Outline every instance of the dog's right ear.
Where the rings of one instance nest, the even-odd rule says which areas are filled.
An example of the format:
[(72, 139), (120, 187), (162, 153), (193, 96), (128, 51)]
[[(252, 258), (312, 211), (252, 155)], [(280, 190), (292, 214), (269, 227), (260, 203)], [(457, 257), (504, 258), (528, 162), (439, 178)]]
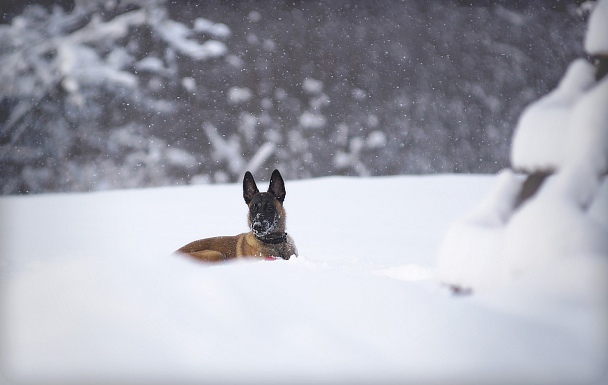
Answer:
[(286, 194), (285, 185), (282, 177), (279, 171), (275, 169), (272, 174), (268, 191), (279, 201), (283, 204)]
[(255, 194), (259, 192), (259, 191), (256, 184), (252, 174), (248, 171), (247, 171), (244, 176), (243, 183), (243, 196), (246, 203), (247, 204), (249, 204)]

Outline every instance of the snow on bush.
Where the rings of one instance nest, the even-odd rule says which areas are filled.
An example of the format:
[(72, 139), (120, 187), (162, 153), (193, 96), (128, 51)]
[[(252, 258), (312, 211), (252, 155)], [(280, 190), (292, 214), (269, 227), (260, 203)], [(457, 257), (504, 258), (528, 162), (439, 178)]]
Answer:
[(214, 150), (213, 155), (216, 161), (226, 162), (227, 166), (226, 170), (216, 174), (219, 178), (215, 178), (217, 182), (227, 182), (248, 171), (253, 173), (264, 164), (269, 157), (275, 152), (275, 144), (269, 141), (260, 146), (248, 161), (242, 154), (240, 140), (235, 134), (226, 139), (218, 132), (217, 128), (211, 125), (207, 125), (203, 128)]
[[(253, 159), (262, 146), (275, 148), (261, 167), (281, 169), (287, 179), (329, 175), (379, 175), (436, 172), (495, 172), (508, 164), (508, 137), (523, 106), (546, 91), (580, 49), (577, 43), (585, 25), (572, 4), (549, 7), (535, 1), (516, 5), (472, 6), (450, 2), (432, 3), (422, 0), (398, 3), (378, 2), (345, 12), (341, 2), (297, 2), (287, 7), (272, 1), (235, 5), (222, 2), (117, 1), (95, 0), (78, 2), (72, 10), (33, 4), (0, 28), (0, 193), (7, 194), (92, 190), (133, 186), (131, 179), (142, 187), (191, 183), (219, 175), (231, 182), (241, 178), (224, 157), (218, 157), (204, 127), (212, 125), (244, 159)], [(125, 160), (134, 154), (111, 152), (110, 131), (127, 125), (147, 140), (166, 144), (159, 158), (133, 156), (153, 163), (136, 165), (131, 178)], [(182, 149), (198, 159), (194, 169), (168, 163), (167, 148)], [(549, 68), (535, 65), (549, 56), (554, 61)], [(123, 177), (101, 180), (119, 168)], [(450, 25), (452, 33), (445, 33), (444, 25)], [(142, 168), (161, 168), (142, 173)]]
[(190, 39), (192, 35), (193, 31), (181, 23), (168, 19), (158, 24), (157, 30), (161, 38), (167, 42), (170, 46), (174, 48), (179, 52), (188, 56), (196, 60), (203, 60), (224, 55), (227, 50), (224, 44), (215, 40), (209, 40), (201, 44), (194, 40)]
[(228, 90), (228, 100), (230, 104), (238, 104), (246, 102), (250, 100), (252, 96), (252, 93), (250, 89), (242, 87), (233, 87)]
[(608, 54), (608, 23), (606, 22), (608, 19), (608, 3), (605, 1), (598, 1), (596, 6), (590, 17), (589, 21), (588, 32), (585, 41), (585, 50), (592, 55), (603, 53), (604, 54)]
[[(353, 170), (358, 176), (369, 176), (373, 174), (361, 159), (365, 158), (362, 154), (385, 147), (387, 143), (386, 135), (381, 131), (377, 130), (371, 132), (367, 138), (356, 136), (352, 137), (348, 142), (348, 148), (339, 151), (334, 155), (333, 162), (335, 167), (340, 170)], [(347, 139), (343, 137), (347, 135), (349, 129), (345, 125), (340, 127), (345, 131), (336, 138), (338, 142), (342, 142), (344, 146)]]
[(208, 33), (217, 38), (227, 38), (231, 36), (231, 32), (230, 28), (226, 25), (222, 23), (214, 23), (211, 21), (204, 18), (199, 17), (194, 20), (194, 31)]
[(299, 125), (306, 129), (318, 129), (323, 127), (327, 123), (327, 119), (324, 115), (311, 111), (305, 111), (300, 115), (299, 120)]
[[(39, 5), (31, 5), (9, 24), (0, 26), (0, 106), (5, 117), (0, 123), (0, 173), (3, 179), (2, 189), (5, 193), (80, 190), (90, 190), (160, 184), (171, 180), (176, 184), (185, 182), (183, 173), (190, 169), (194, 155), (168, 147), (162, 130), (155, 130), (156, 125), (179, 113), (179, 88), (173, 79), (178, 78), (177, 56), (196, 62), (218, 58), (226, 53), (225, 44), (217, 40), (201, 38), (204, 32), (217, 38), (230, 36), (226, 26), (198, 20), (193, 29), (170, 18), (164, 0), (148, 1), (129, 0), (121, 2), (76, 2), (74, 9), (67, 12), (57, 5), (48, 10)], [(142, 153), (140, 146), (125, 146), (113, 142), (115, 131), (127, 126), (147, 144), (147, 153)], [(183, 88), (195, 92), (196, 81), (184, 76)], [(116, 148), (136, 151), (132, 153), (116, 152)], [(116, 177), (106, 178), (116, 172)]]
[(311, 78), (305, 78), (303, 84), (303, 88), (306, 93), (311, 94), (318, 94), (322, 92), (323, 88), (323, 82), (319, 80)]
[(549, 171), (559, 169), (564, 163), (569, 152), (568, 146), (573, 144), (568, 131), (572, 130), (575, 135), (578, 128), (570, 123), (571, 110), (584, 93), (592, 87), (594, 82), (593, 72), (593, 66), (585, 60), (579, 59), (571, 65), (556, 89), (529, 107), (523, 112), (513, 138), (511, 149), (511, 165), (516, 169), (527, 171), (544, 170)]
[[(553, 264), (565, 261), (608, 257), (608, 228), (606, 218), (608, 202), (608, 89), (608, 76), (596, 81), (594, 66), (581, 59), (572, 64), (555, 90), (531, 105), (523, 113), (515, 132), (512, 145), (512, 164), (515, 169), (527, 172), (552, 172), (535, 195), (518, 207), (515, 202), (521, 191), (525, 176), (509, 170), (502, 173), (494, 189), (476, 210), (453, 226), (444, 240), (440, 254), (439, 273), (441, 281), (459, 287), (482, 289), (501, 287), (529, 274), (535, 274)], [(586, 42), (593, 41), (592, 47), (597, 41), (597, 25), (608, 26), (607, 0), (602, 0), (592, 15)]]

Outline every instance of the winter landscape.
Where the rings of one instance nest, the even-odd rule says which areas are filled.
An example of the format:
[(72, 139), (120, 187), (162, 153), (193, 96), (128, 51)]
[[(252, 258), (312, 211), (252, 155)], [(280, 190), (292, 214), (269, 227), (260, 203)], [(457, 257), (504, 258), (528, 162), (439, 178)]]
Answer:
[[(599, 383), (606, 368), (608, 267), (605, 255), (574, 255), (526, 272), (517, 281), (498, 289), (481, 288), (470, 295), (456, 296), (438, 280), (437, 255), (448, 227), (482, 201), (497, 182), (496, 176), (445, 176), (356, 178), (339, 177), (287, 182), (288, 233), (295, 239), (301, 256), (287, 261), (238, 262), (209, 267), (170, 253), (192, 239), (219, 234), (236, 234), (246, 230), (246, 210), (240, 185), (181, 187), (84, 194), (2, 198), (0, 202), (2, 213), (3, 373), (16, 383), (142, 383), (237, 383), (306, 384), (317, 383), (576, 384)], [(322, 196), (316, 203), (310, 197)]]
[(34, 6), (14, 11), (9, 23), (0, 24), (0, 194), (22, 194), (214, 183), (239, 182), (246, 170), (278, 168), (288, 180), (325, 176), (372, 176), (439, 173), (495, 173), (509, 166), (510, 138), (523, 108), (555, 87), (572, 59), (584, 56), (585, 6), (547, 1), (468, 4), (460, 1), (432, 2), (424, 0), (371, 2), (364, 0), (286, 1), (279, 0), (226, 2), (217, 0), (165, 2), (161, 0), (79, 1), (71, 10), (64, 0), (65, 8)]
[[(297, 244), (300, 256), (284, 260), (237, 261), (213, 266), (171, 254), (181, 245), (203, 237), (247, 232), (246, 211), (240, 183), (231, 183), (244, 168), (252, 168), (259, 186), (265, 186), (273, 168), (285, 166), (280, 157), (284, 137), (308, 129), (340, 136), (340, 125), (329, 124), (325, 114), (299, 113), (299, 127), (258, 143), (256, 153), (245, 155), (243, 138), (272, 132), (256, 124), (243, 136), (225, 135), (211, 122), (201, 128), (219, 167), (206, 179), (202, 170), (169, 170), (168, 164), (187, 164), (191, 152), (151, 139), (145, 131), (111, 130), (101, 140), (117, 153), (95, 166), (68, 174), (65, 170), (86, 164), (84, 158), (64, 154), (63, 165), (32, 162), (40, 148), (26, 133), (36, 115), (13, 109), (3, 123), (8, 139), (1, 149), (14, 155), (2, 159), (4, 193), (0, 200), (0, 382), (10, 384), (152, 384), (156, 383), (197, 384), (608, 384), (608, 75), (608, 0), (584, 5), (590, 13), (577, 43), (591, 60), (570, 58), (554, 85), (533, 99), (517, 114), (505, 143), (506, 159), (495, 174), (454, 174), (437, 167), (434, 175), (384, 175), (368, 157), (372, 148), (386, 154), (394, 138), (379, 126), (355, 140), (347, 129), (347, 151), (330, 153), (324, 164), (312, 150), (305, 157), (333, 169), (348, 164), (356, 177), (334, 172), (319, 178), (325, 171), (296, 167), (309, 173), (286, 177), (287, 230)], [(161, 39), (186, 55), (224, 55), (222, 44), (186, 44), (190, 32), (161, 16)], [(71, 104), (92, 99), (81, 86), (86, 76), (72, 67), (64, 79)], [(144, 155), (159, 161), (158, 188), (119, 190), (130, 179), (135, 187), (153, 186), (152, 162), (133, 168), (129, 161)], [(503, 12), (513, 24), (529, 22), (531, 16), (502, 7), (481, 7), (474, 12)], [(247, 87), (236, 87), (226, 93), (235, 105), (260, 97)], [(146, 13), (129, 12), (89, 21), (104, 26), (104, 20), (139, 23)], [(326, 92), (327, 83), (312, 77), (300, 84), (306, 97)], [(200, 20), (191, 27), (224, 37), (228, 27)], [(106, 76), (127, 83), (134, 79), (116, 70)], [(73, 17), (73, 32), (84, 28), (78, 16)], [(166, 180), (166, 175), (181, 175), (182, 184)], [(94, 31), (121, 34), (107, 25)], [(96, 34), (83, 34), (69, 39), (93, 39)], [(437, 144), (437, 137), (419, 142)], [(498, 98), (499, 111), (508, 103)], [(153, 59), (145, 64), (160, 70)], [(298, 137), (291, 144), (305, 143)]]

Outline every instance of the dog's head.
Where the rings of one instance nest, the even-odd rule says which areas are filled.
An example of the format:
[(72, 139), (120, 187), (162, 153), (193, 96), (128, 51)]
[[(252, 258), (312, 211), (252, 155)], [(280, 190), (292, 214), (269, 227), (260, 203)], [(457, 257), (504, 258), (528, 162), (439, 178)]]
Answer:
[(263, 239), (277, 233), (283, 234), (285, 231), (285, 211), (283, 207), (283, 203), (286, 193), (284, 182), (279, 170), (274, 170), (271, 176), (270, 184), (267, 192), (259, 192), (259, 191), (252, 175), (248, 170), (245, 174), (243, 182), (243, 193), (244, 199), (249, 208), (248, 221), (251, 229), (257, 238)]

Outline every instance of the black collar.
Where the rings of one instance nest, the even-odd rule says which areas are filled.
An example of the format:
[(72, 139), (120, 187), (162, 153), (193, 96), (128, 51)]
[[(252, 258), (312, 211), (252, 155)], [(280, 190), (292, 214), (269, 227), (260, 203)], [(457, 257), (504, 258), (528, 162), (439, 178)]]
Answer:
[(285, 231), (284, 233), (274, 234), (269, 234), (268, 236), (262, 237), (258, 237), (256, 234), (256, 238), (262, 242), (267, 244), (271, 244), (274, 245), (282, 243), (286, 241), (287, 237), (287, 233)]

